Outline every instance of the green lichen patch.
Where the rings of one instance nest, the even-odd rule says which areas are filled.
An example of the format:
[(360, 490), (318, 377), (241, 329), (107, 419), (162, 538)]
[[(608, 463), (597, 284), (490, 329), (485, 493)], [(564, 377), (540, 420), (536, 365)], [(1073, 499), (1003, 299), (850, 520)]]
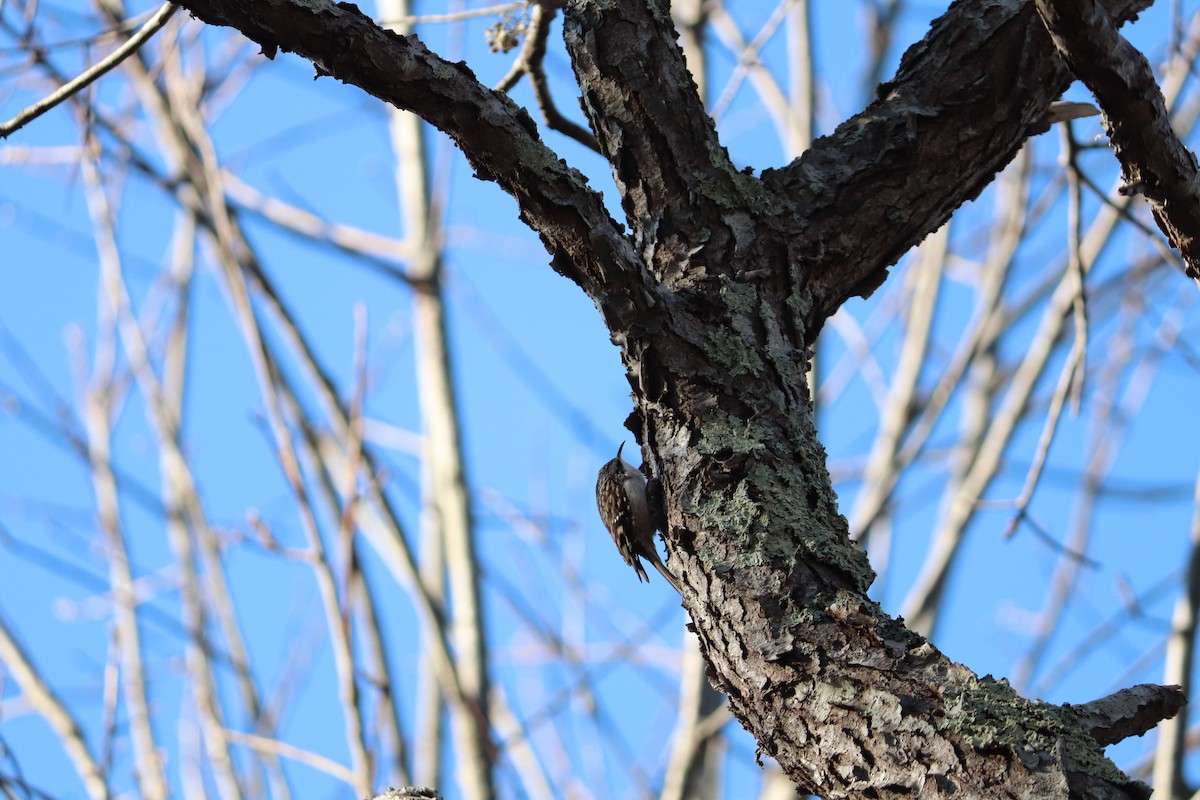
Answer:
[(1074, 771), (1084, 771), (1110, 781), (1124, 782), (1128, 779), (1103, 754), (1101, 749), (1069, 712), (1060, 707), (1020, 697), (1006, 681), (971, 677), (960, 683), (952, 683), (942, 692), (946, 702), (946, 714), (938, 729), (959, 734), (974, 748), (1009, 748), (1026, 763), (1034, 764), (1053, 759), (1061, 739), (1065, 768)]
[(732, 330), (725, 328), (717, 328), (707, 336), (708, 352), (716, 364), (730, 377), (737, 377), (746, 375), (759, 376), (763, 374), (764, 368), (761, 356), (749, 343), (745, 337)]
[(864, 593), (875, 576), (864, 553), (849, 541), (845, 521), (836, 511), (836, 497), (822, 475), (806, 472), (801, 464), (787, 464), (769, 455), (775, 447), (761, 439), (770, 432), (727, 414), (716, 412), (706, 419), (696, 450), (703, 456), (726, 462), (741, 462), (746, 476), (735, 485), (722, 486), (719, 479), (706, 486), (704, 494), (693, 507), (708, 523), (724, 533), (733, 552), (699, 553), (706, 560), (737, 566), (751, 566), (771, 562), (790, 567), (797, 559), (821, 561), (852, 577), (857, 589)]
[(724, 412), (718, 410), (708, 413), (696, 447), (698, 452), (703, 456), (724, 455), (741, 455), (756, 457), (766, 453), (766, 446), (757, 435), (760, 431), (746, 422)]
[(725, 276), (721, 276), (721, 285), (718, 293), (723, 306), (736, 315), (744, 315), (753, 312), (758, 304), (758, 292), (752, 287), (746, 284), (737, 282)]

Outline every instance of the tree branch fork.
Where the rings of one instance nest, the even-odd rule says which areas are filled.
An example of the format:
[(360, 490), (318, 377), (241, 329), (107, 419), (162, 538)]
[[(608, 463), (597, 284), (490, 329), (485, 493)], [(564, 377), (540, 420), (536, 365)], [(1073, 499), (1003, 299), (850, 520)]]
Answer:
[[(733, 167), (691, 82), (664, 1), (572, 2), (565, 8), (565, 39), (592, 131), (614, 174), (629, 231), (608, 213), (598, 192), (541, 140), (532, 118), (504, 95), (481, 85), (467, 67), (440, 59), (417, 40), (382, 30), (352, 5), (292, 0), (182, 0), (181, 4), (207, 23), (235, 26), (271, 54), (282, 48), (312, 60), (317, 70), (421, 116), (456, 141), (481, 179), (493, 180), (518, 201), (522, 220), (539, 233), (556, 269), (592, 296), (622, 351), (636, 403), (630, 424), (667, 492), (668, 548), (715, 685), (728, 693), (735, 714), (800, 787), (830, 797), (1145, 797), (1148, 790), (1104, 759), (1101, 746), (1147, 730), (1185, 702), (1177, 687), (1134, 687), (1087, 705), (1058, 707), (1021, 698), (1003, 681), (977, 677), (886, 614), (866, 596), (873, 574), (840, 515), (813, 420), (806, 376), (812, 343), (826, 318), (851, 296), (870, 294), (900, 255), (938, 227), (1012, 158), (1071, 79), (1031, 5), (1015, 0), (959, 0), (907, 54), (878, 99), (792, 163), (756, 177)], [(1107, 3), (1111, 16), (1126, 20), (1146, 5), (1140, 0)]]

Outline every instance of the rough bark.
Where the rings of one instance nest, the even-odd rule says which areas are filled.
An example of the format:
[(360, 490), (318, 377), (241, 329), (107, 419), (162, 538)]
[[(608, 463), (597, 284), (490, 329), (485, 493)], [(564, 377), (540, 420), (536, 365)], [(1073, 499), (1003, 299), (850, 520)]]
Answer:
[(1195, 156), (1174, 133), (1163, 96), (1148, 60), (1120, 35), (1104, 7), (1091, 0), (1036, 0), (1037, 9), (1059, 53), (1071, 70), (1093, 93), (1104, 112), (1104, 126), (1122, 169), (1123, 195), (1141, 194), (1149, 201), (1156, 224), (1183, 257), (1188, 276), (1200, 279), (1200, 167)]
[[(879, 87), (877, 100), (787, 166), (755, 176), (730, 164), (684, 66), (665, 2), (572, 2), (565, 11), (565, 36), (586, 113), (619, 187), (629, 233), (606, 212), (598, 194), (540, 140), (533, 120), (505, 97), (482, 87), (464, 65), (444, 62), (418, 42), (380, 30), (352, 5), (278, 0), (184, 0), (183, 5), (208, 22), (235, 26), (265, 48), (295, 50), (327, 73), (424, 117), (458, 143), (480, 177), (495, 181), (518, 201), (522, 219), (541, 234), (555, 268), (592, 296), (622, 351), (637, 407), (628, 424), (667, 490), (667, 546), (715, 685), (728, 694), (735, 715), (802, 789), (828, 797), (1145, 797), (1149, 791), (1107, 762), (1093, 730), (1123, 730), (1120, 720), (1096, 720), (1106, 706), (1058, 707), (1021, 698), (1004, 682), (975, 676), (882, 612), (866, 595), (873, 577), (865, 556), (849, 540), (813, 423), (806, 375), (812, 343), (825, 319), (851, 296), (868, 294), (885, 279), (887, 268), (984, 187), (1043, 123), (1045, 111), (1070, 80), (1031, 4), (1014, 0), (972, 0), (956, 3), (907, 54), (893, 80)], [(1109, 2), (1113, 18), (1129, 19), (1145, 2)], [(1149, 715), (1169, 716), (1171, 704), (1162, 701)]]

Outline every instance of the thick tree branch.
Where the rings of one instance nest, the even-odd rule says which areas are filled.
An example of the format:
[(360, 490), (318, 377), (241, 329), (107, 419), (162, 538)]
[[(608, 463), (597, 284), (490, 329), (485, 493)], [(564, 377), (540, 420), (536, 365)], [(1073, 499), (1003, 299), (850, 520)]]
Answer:
[(557, 270), (595, 297), (598, 285), (621, 287), (630, 301), (606, 310), (606, 316), (619, 324), (639, 306), (654, 303), (639, 262), (617, 224), (605, 210), (601, 195), (588, 187), (586, 177), (568, 165), (539, 139), (535, 122), (505, 95), (481, 84), (465, 63), (450, 63), (434, 54), (414, 36), (402, 36), (380, 27), (350, 3), (217, 0), (181, 0), (180, 4), (206, 23), (234, 27), (262, 46), (264, 54), (272, 58), (277, 50), (292, 51), (312, 61), (319, 75), (329, 75), (360, 88), (391, 105), (414, 112), (452, 138), (482, 179), (495, 181), (518, 201), (522, 219), (540, 234)]
[(1154, 219), (1172, 245), (1183, 255), (1188, 276), (1200, 279), (1200, 186), (1197, 159), (1175, 134), (1160, 88), (1145, 57), (1118, 32), (1106, 9), (1092, 0), (1037, 0), (1036, 7), (1060, 55), (1075, 75), (1092, 91), (1104, 112), (1104, 124), (1121, 167), (1125, 194), (1143, 194), (1150, 202)]
[(565, 13), (564, 33), (586, 112), (605, 156), (610, 160), (628, 222), (640, 238), (655, 238), (660, 246), (670, 249), (671, 257), (659, 261), (660, 275), (669, 273), (681, 254), (696, 243), (696, 224), (710, 209), (735, 211), (752, 204), (761, 191), (756, 180), (736, 173), (700, 98), (677, 42), (678, 36), (665, 1), (570, 4)]
[[(764, 181), (792, 199), (794, 216), (808, 222), (803, 242), (797, 243), (796, 257), (805, 259), (817, 282), (816, 323), (820, 322), (853, 295), (867, 296), (885, 279), (887, 267), (947, 220), (958, 206), (977, 195), (1012, 158), (1030, 135), (1044, 129), (1046, 109), (1068, 86), (1072, 77), (1058, 58), (1031, 4), (1017, 0), (959, 0), (933, 25), (925, 38), (908, 49), (894, 78), (878, 88), (876, 101), (815, 144), (787, 168), (763, 173)], [(1105, 4), (1113, 18), (1126, 21), (1151, 4), (1145, 0), (1112, 0)]]
[(1100, 745), (1109, 745), (1133, 736), (1140, 736), (1151, 730), (1162, 720), (1174, 717), (1187, 701), (1180, 687), (1143, 684), (1120, 690), (1103, 698), (1073, 707), (1083, 718), (1084, 726)]
[[(925, 39), (908, 50), (894, 79), (878, 88), (878, 99), (784, 169), (764, 171), (762, 185), (735, 170), (719, 142), (676, 45), (674, 28), (653, 3), (577, 4), (568, 9), (565, 32), (586, 110), (613, 168), (629, 224), (633, 227), (648, 267), (671, 288), (679, 288), (688, 262), (727, 263), (730, 249), (747, 250), (751, 236), (743, 211), (757, 218), (776, 217), (770, 227), (787, 239), (786, 255), (762, 266), (794, 292), (815, 294), (806, 328), (810, 342), (826, 318), (851, 296), (868, 294), (886, 278), (886, 268), (945, 221), (962, 203), (976, 196), (1013, 157), (1028, 136), (1046, 130), (1047, 109), (1069, 84), (1072, 75), (1054, 55), (1052, 45), (1031, 5), (1017, 0), (961, 0), (933, 25)], [(726, 223), (724, 235), (712, 234), (702, 254), (695, 222), (716, 208)], [(1130, 19), (1149, 4), (1148, 0), (1112, 0), (1108, 8), (1119, 19)]]

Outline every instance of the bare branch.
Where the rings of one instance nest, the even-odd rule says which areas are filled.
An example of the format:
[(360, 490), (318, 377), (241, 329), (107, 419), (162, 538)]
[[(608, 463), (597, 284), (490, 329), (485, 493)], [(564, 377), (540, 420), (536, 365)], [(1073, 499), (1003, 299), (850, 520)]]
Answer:
[(1036, 8), (1060, 55), (1077, 77), (1093, 92), (1104, 113), (1104, 123), (1115, 153), (1122, 166), (1123, 194), (1143, 194), (1150, 202), (1155, 221), (1171, 243), (1183, 256), (1189, 277), (1200, 280), (1200, 179), (1197, 159), (1175, 134), (1161, 91), (1144, 56), (1119, 34), (1106, 8), (1093, 0), (1037, 0)]
[[(597, 193), (589, 188), (583, 176), (569, 167), (538, 138), (535, 124), (526, 112), (508, 98), (481, 85), (465, 65), (447, 62), (430, 51), (417, 38), (400, 36), (378, 26), (351, 4), (316, 3), (246, 4), (229, 0), (185, 0), (182, 4), (197, 17), (211, 24), (233, 26), (261, 45), (269, 57), (282, 47), (312, 60), (319, 72), (352, 83), (394, 106), (414, 112), (450, 136), (457, 143), (481, 178), (495, 181), (517, 199), (528, 222), (540, 233), (553, 256), (552, 266), (562, 274), (592, 291), (600, 284), (639, 286), (642, 282), (640, 266)], [(330, 46), (336, 42), (355, 42), (353, 47)]]
[(0, 663), (14, 674), (15, 679), (31, 705), (47, 722), (58, 736), (82, 781), (89, 797), (93, 800), (107, 800), (111, 796), (103, 772), (94, 759), (86, 744), (81, 728), (66, 705), (57, 697), (10, 630), (6, 620), (0, 615)]
[(112, 53), (38, 103), (27, 108), (5, 123), (0, 124), (0, 138), (5, 138), (14, 132), (84, 89), (100, 77), (113, 69), (135, 52), (156, 33), (164, 27), (174, 13), (178, 10), (178, 6), (171, 2), (165, 2), (150, 20), (145, 23), (130, 39)]
[(1179, 686), (1164, 686), (1144, 684), (1123, 689), (1108, 696), (1085, 704), (1070, 707), (1086, 716), (1086, 726), (1099, 744), (1110, 745), (1132, 736), (1140, 736), (1152, 729), (1161, 721), (1173, 717), (1188, 701)]
[(524, 73), (528, 76), (540, 111), (544, 120), (551, 129), (562, 133), (594, 151), (599, 152), (599, 146), (594, 135), (586, 129), (563, 116), (554, 103), (546, 75), (544, 61), (551, 24), (557, 13), (552, 5), (545, 3), (536, 3), (532, 9), (530, 23), (522, 50), (509, 72), (495, 87), (497, 91), (509, 91)]

